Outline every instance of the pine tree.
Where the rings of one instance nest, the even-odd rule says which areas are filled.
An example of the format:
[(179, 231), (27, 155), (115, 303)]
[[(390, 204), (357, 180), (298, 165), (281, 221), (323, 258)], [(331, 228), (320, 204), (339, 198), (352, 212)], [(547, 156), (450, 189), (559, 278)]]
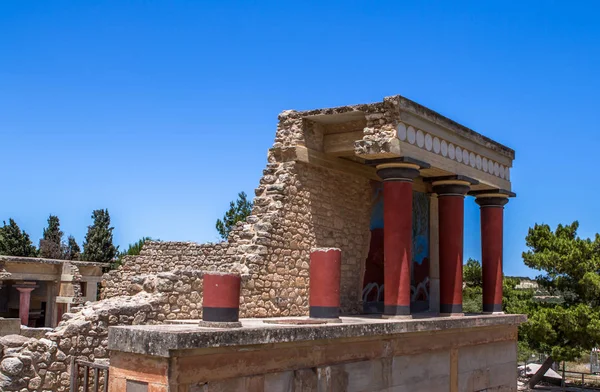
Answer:
[(538, 284), (552, 295), (558, 296), (563, 300), (551, 302), (542, 302), (530, 311), (528, 322), (521, 326), (530, 347), (537, 351), (547, 354), (548, 358), (542, 365), (540, 369), (530, 380), (530, 388), (536, 385), (554, 361), (568, 361), (576, 359), (600, 344), (600, 235), (596, 234), (594, 240), (577, 237), (578, 222), (574, 222), (570, 225), (558, 225), (554, 232), (546, 224), (536, 225), (530, 229), (526, 238), (526, 245), (530, 250), (523, 253), (524, 262), (529, 267), (544, 272), (537, 279)]
[(247, 200), (247, 196), (245, 192), (240, 192), (236, 201), (230, 202), (230, 208), (225, 214), (222, 220), (218, 219), (216, 223), (216, 228), (222, 239), (226, 240), (230, 232), (237, 222), (243, 221), (251, 214), (253, 205), (250, 201)]
[(69, 235), (68, 240), (64, 254), (64, 258), (67, 260), (79, 260), (81, 256), (81, 250), (74, 237)]
[(43, 237), (39, 243), (39, 252), (41, 257), (56, 259), (62, 259), (64, 255), (64, 250), (62, 244), (63, 233), (60, 229), (60, 222), (58, 217), (54, 215), (50, 215), (47, 221), (48, 223), (48, 227), (43, 229)]
[(26, 232), (21, 230), (14, 220), (10, 217), (8, 226), (4, 220), (3, 227), (0, 228), (0, 254), (14, 256), (34, 257), (37, 255), (37, 251), (35, 247), (32, 243), (29, 236)]
[(83, 246), (83, 252), (82, 259), (88, 261), (111, 263), (118, 253), (118, 247), (113, 246), (113, 236), (112, 232), (114, 228), (110, 226), (110, 216), (108, 210), (99, 209), (93, 211), (92, 216), (94, 222), (88, 229)]

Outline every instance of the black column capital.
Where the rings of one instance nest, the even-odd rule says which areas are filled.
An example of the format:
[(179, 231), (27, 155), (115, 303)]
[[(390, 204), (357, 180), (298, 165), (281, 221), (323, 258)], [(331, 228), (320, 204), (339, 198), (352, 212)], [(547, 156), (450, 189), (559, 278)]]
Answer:
[(481, 207), (494, 207), (503, 208), (504, 205), (508, 203), (509, 199), (507, 196), (497, 195), (483, 195), (481, 196), (477, 196), (475, 202)]
[(398, 181), (411, 182), (420, 175), (419, 171), (420, 167), (419, 165), (410, 163), (385, 163), (376, 165), (377, 173), (384, 181)]
[(467, 181), (457, 180), (444, 180), (440, 181), (433, 182), (433, 192), (438, 194), (439, 197), (446, 196), (461, 196), (463, 197), (469, 192), (471, 184)]

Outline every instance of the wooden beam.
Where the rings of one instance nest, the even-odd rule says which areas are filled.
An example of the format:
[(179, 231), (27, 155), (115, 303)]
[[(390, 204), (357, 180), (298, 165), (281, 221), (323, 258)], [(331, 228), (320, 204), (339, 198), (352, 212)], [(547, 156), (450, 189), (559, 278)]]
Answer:
[(354, 156), (354, 142), (363, 138), (363, 133), (362, 129), (357, 131), (331, 134), (327, 134), (324, 136), (323, 149), (326, 154), (337, 156)]
[[(380, 177), (378, 176), (374, 167), (362, 164), (345, 159), (330, 156), (321, 152), (307, 148), (303, 146), (295, 146), (296, 161), (298, 161), (325, 168), (359, 176), (368, 178), (377, 181), (382, 181)], [(420, 192), (430, 192), (430, 184), (426, 184), (421, 178), (416, 178), (413, 183), (413, 189)]]

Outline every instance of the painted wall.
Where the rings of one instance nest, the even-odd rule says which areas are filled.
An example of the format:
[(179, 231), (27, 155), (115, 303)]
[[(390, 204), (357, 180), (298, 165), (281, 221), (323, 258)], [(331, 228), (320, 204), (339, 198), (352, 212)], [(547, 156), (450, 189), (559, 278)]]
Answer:
[[(413, 236), (411, 272), (411, 303), (412, 311), (426, 311), (429, 307), (429, 201), (429, 197), (426, 193), (414, 191), (413, 196)], [(384, 254), (383, 249), (384, 245), (383, 236), (384, 221), (383, 216), (383, 182), (372, 181), (372, 209), (370, 225), (371, 237), (368, 256), (366, 261), (363, 288), (364, 311), (368, 313), (381, 312), (383, 308)]]

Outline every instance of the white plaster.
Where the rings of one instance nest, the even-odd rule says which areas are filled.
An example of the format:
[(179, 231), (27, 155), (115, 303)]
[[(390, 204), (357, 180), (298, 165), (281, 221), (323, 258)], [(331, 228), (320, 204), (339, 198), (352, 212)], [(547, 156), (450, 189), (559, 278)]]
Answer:
[(398, 137), (401, 141), (405, 141), (407, 137), (407, 129), (405, 124), (401, 122), (398, 125), (397, 129), (397, 133)]
[(431, 151), (433, 147), (433, 140), (431, 135), (430, 134), (426, 134), (425, 137), (425, 148), (429, 151)]
[(434, 153), (439, 154), (440, 152), (440, 140), (438, 137), (434, 137), (433, 140), (433, 149)]
[(407, 139), (410, 144), (415, 144), (416, 138), (416, 133), (415, 129), (411, 126), (409, 126), (407, 130)]
[(417, 146), (421, 148), (423, 148), (425, 143), (425, 136), (422, 130), (417, 130), (416, 134), (416, 138)]

